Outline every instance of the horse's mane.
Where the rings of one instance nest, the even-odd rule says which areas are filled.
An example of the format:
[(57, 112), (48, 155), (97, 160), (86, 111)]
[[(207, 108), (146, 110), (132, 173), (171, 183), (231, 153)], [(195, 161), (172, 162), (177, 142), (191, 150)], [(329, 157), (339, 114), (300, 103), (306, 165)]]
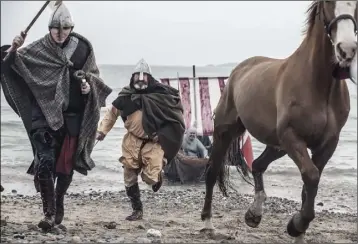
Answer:
[(309, 35), (311, 32), (313, 28), (315, 21), (316, 17), (318, 14), (319, 13), (318, 10), (320, 6), (320, 1), (313, 1), (310, 5), (306, 12), (307, 16), (305, 23), (305, 27), (303, 31), (304, 36), (305, 35)]

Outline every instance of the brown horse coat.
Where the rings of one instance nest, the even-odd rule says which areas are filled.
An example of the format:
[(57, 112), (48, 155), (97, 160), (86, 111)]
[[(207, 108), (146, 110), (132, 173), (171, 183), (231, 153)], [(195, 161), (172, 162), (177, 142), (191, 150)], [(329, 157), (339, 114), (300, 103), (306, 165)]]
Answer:
[[(205, 222), (205, 227), (209, 229), (214, 228), (211, 221), (213, 188), (217, 180), (221, 191), (226, 195), (226, 173), (223, 162), (226, 153), (231, 141), (247, 131), (267, 147), (264, 151), (252, 164), (252, 172), (255, 184), (255, 195), (254, 200), (245, 215), (245, 223), (251, 227), (257, 227), (261, 221), (263, 204), (266, 198), (263, 181), (263, 175), (270, 163), (282, 157), (287, 154), (297, 166), (300, 171), (303, 183), (302, 192), (302, 208), (291, 219), (287, 226), (287, 233), (303, 244), (303, 237), (310, 223), (315, 217), (315, 201), (322, 172), (325, 166), (335, 151), (338, 143), (341, 131), (347, 120), (350, 109), (349, 93), (345, 79), (357, 50), (357, 1), (314, 1), (308, 10), (307, 28), (305, 32), (306, 36), (295, 52), (285, 59), (276, 59), (259, 56), (249, 58), (242, 62), (232, 71), (221, 98), (215, 110), (213, 143), (213, 147), (206, 176), (206, 190), (205, 201), (201, 217)], [(311, 150), (312, 156), (309, 156), (307, 148)]]

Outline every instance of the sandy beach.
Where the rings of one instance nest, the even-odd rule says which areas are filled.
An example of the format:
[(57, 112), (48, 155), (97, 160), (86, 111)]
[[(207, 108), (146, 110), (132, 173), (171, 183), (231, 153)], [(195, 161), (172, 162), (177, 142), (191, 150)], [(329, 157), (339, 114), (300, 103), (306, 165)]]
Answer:
[[(264, 206), (264, 216), (259, 228), (253, 229), (247, 226), (244, 221), (244, 215), (252, 199), (252, 194), (241, 194), (231, 189), (228, 198), (224, 198), (216, 188), (213, 204), (213, 222), (216, 229), (215, 233), (202, 232), (203, 222), (199, 219), (204, 199), (204, 185), (170, 186), (165, 182), (162, 189), (156, 194), (142, 186), (141, 194), (144, 207), (144, 219), (135, 223), (123, 220), (131, 212), (129, 200), (123, 190), (114, 192), (90, 190), (82, 193), (71, 193), (66, 196), (65, 203), (65, 217), (62, 225), (56, 226), (50, 233), (44, 233), (37, 228), (37, 224), (41, 216), (40, 199), (39, 195), (31, 196), (25, 196), (15, 193), (1, 197), (1, 243), (33, 243), (37, 242), (55, 243), (84, 242), (117, 243), (255, 243), (292, 243), (292, 239), (286, 232), (286, 226), (292, 214), (300, 207), (300, 203), (292, 200), (269, 196)], [(339, 213), (325, 210), (321, 201), (316, 207), (316, 218), (312, 223), (305, 238), (309, 243), (357, 243), (357, 214)]]

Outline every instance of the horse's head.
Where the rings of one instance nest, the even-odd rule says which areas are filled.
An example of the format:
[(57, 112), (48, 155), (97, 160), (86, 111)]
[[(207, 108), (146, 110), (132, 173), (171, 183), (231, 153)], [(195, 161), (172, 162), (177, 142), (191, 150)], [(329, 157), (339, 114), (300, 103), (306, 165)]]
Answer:
[(327, 34), (331, 41), (334, 49), (334, 53), (335, 61), (342, 67), (347, 67), (351, 64), (353, 59), (356, 54), (357, 50), (357, 8), (357, 1), (324, 1), (320, 3), (320, 9), (321, 15), (320, 15), (323, 19)]

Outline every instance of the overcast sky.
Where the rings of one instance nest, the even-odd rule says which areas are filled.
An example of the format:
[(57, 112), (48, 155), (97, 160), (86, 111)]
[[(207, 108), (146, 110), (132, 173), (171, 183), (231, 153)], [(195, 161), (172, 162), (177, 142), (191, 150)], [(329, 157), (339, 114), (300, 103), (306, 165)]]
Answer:
[[(256, 55), (263, 55), (280, 58), (290, 55), (298, 46), (302, 40), (301, 32), (305, 19), (305, 12), (310, 2), (305, 1), (284, 2), (232, 1), (228, 2), (218, 1), (214, 2), (204, 1), (168, 2), (110, 1), (64, 1), (71, 12), (75, 23), (75, 31), (83, 35), (89, 39), (94, 47), (96, 58), (99, 64), (134, 64), (142, 57), (153, 65), (196, 65), (219, 64), (233, 62), (237, 63), (248, 57)], [(14, 36), (26, 27), (45, 1), (1, 1), (1, 45), (10, 44)], [(25, 45), (45, 35), (48, 31), (47, 26), (51, 11), (46, 10), (31, 29), (26, 40)]]

